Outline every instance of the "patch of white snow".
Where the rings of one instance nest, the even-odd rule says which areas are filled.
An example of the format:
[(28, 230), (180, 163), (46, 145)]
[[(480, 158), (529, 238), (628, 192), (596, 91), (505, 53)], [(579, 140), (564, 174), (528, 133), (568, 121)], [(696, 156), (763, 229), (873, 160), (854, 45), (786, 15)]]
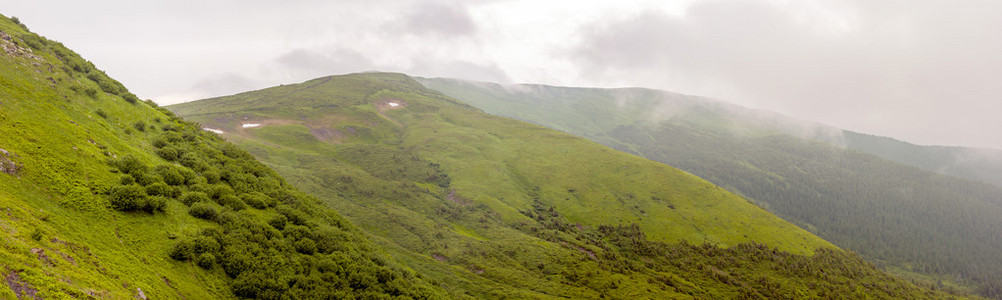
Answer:
[(246, 123), (242, 125), (242, 128), (250, 128), (257, 127), (261, 126), (261, 124), (255, 123)]
[(203, 128), (203, 130), (213, 132), (217, 134), (223, 134), (224, 132), (224, 131), (217, 129), (207, 128)]
[(392, 107), (396, 107), (400, 105), (399, 104), (394, 102), (389, 102), (388, 105)]

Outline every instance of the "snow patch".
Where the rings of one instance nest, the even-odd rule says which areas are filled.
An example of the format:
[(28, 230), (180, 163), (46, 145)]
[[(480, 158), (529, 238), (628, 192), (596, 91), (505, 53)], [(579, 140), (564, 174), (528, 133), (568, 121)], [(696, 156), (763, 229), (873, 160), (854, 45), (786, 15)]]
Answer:
[(250, 128), (257, 127), (261, 126), (261, 124), (255, 123), (244, 123), (242, 126), (242, 128)]
[(389, 102), (388, 105), (392, 107), (396, 107), (400, 105), (399, 104), (394, 102)]
[(212, 132), (218, 134), (222, 134), (225, 132), (223, 131), (218, 129), (208, 128), (202, 128), (203, 130)]

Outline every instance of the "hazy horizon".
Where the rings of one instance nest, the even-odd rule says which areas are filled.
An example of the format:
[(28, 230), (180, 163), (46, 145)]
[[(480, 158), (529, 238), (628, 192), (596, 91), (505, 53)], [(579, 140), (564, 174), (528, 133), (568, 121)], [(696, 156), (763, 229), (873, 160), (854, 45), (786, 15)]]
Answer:
[(31, 29), (80, 53), (142, 98), (168, 104), (230, 94), (329, 75), (378, 70), (428, 77), (443, 77), (502, 83), (528, 83), (588, 87), (644, 87), (712, 98), (864, 133), (888, 136), (918, 144), (1002, 148), (1002, 139), (990, 129), (1002, 127), (996, 112), (1002, 111), (1002, 87), (994, 81), (1002, 76), (1002, 36), (993, 33), (1001, 24), (1002, 3), (965, 1), (954, 2), (916, 1), (847, 2), (839, 1), (684, 1), (548, 2), (491, 0), (464, 2), (454, 1), (297, 1), (289, 3), (238, 1), (141, 3), (118, 0), (58, 3), (62, 9), (53, 10), (51, 1), (27, 1), (6, 5), (3, 15), (17, 17)]

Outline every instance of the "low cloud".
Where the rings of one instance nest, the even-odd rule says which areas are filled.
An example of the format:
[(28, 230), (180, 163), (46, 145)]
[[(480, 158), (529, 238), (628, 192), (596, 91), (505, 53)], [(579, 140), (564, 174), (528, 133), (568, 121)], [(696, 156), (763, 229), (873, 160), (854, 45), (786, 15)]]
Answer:
[(428, 2), (411, 7), (408, 12), (400, 20), (384, 25), (384, 29), (400, 34), (405, 34), (423, 36), (429, 36), (449, 38), (455, 37), (472, 36), (477, 32), (477, 26), (471, 17), (466, 7), (456, 4), (451, 5), (442, 3)]
[(376, 66), (365, 55), (357, 51), (345, 48), (334, 48), (336, 49), (318, 50), (297, 49), (286, 53), (275, 59), (277, 65), (279, 70), (290, 73), (289, 76), (295, 78), (311, 78), (334, 74), (372, 70)]
[[(583, 77), (600, 82), (623, 82), (727, 99), (751, 106), (774, 110), (852, 129), (899, 137), (923, 143), (971, 144), (972, 139), (990, 141), (994, 147), (1002, 147), (1002, 141), (984, 129), (1002, 127), (1002, 120), (989, 115), (1002, 110), (1002, 103), (996, 100), (1002, 89), (996, 82), (1002, 69), (1002, 37), (994, 33), (1002, 24), (996, 13), (1002, 5), (993, 3), (987, 6), (924, 1), (890, 4), (868, 2), (849, 4), (834, 1), (786, 2), (743, 1), (707, 1), (694, 4), (681, 16), (659, 12), (647, 12), (611, 20), (601, 20), (582, 28), (580, 42), (568, 52), (581, 64)], [(979, 120), (965, 124), (962, 120)]]

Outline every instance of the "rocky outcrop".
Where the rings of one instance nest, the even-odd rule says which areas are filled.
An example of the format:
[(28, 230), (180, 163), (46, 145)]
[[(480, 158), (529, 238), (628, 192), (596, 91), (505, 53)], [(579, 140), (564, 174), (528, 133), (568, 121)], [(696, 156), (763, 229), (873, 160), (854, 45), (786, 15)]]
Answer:
[(24, 167), (13, 159), (17, 156), (3, 149), (0, 149), (0, 172), (8, 174), (14, 176), (18, 176), (20, 171)]

